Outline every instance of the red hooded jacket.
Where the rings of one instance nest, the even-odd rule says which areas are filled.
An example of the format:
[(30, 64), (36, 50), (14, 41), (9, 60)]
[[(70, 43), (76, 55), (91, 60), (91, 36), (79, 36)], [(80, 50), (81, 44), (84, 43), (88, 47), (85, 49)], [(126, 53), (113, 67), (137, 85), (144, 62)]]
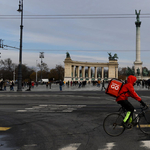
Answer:
[(123, 86), (120, 92), (119, 93), (119, 98), (118, 96), (116, 100), (117, 102), (123, 100), (128, 100), (128, 97), (131, 97), (135, 99), (140, 102), (141, 100), (141, 99), (135, 91), (133, 86), (135, 81), (137, 80), (135, 76), (131, 75), (130, 75), (127, 80), (127, 83), (123, 85)]

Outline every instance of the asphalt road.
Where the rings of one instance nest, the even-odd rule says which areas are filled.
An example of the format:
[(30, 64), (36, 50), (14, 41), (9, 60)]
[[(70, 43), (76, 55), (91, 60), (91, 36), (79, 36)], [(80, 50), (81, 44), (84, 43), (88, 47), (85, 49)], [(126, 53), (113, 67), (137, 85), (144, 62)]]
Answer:
[[(126, 130), (121, 136), (117, 137), (111, 137), (104, 132), (102, 125), (103, 121), (107, 114), (117, 111), (119, 109), (119, 105), (116, 103), (114, 98), (106, 94), (102, 91), (66, 91), (60, 92), (58, 91), (46, 92), (41, 92), (0, 92), (0, 127), (10, 127), (10, 129), (5, 131), (0, 131), (0, 150), (121, 150), (146, 150), (150, 149), (150, 137), (143, 134), (138, 128), (134, 128), (131, 130)], [(150, 92), (146, 90), (147, 91), (137, 91), (138, 93), (147, 104), (150, 104)], [(135, 107), (139, 107), (139, 103), (131, 98), (129, 100)]]

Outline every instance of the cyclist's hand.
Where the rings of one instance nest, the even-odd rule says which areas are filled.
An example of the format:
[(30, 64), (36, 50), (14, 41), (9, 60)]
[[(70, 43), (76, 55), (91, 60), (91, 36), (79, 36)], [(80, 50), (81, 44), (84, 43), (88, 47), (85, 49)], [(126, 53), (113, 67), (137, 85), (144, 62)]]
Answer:
[(146, 104), (146, 106), (141, 109), (146, 110), (149, 108)]
[(144, 107), (148, 106), (141, 100), (140, 102), (143, 107)]

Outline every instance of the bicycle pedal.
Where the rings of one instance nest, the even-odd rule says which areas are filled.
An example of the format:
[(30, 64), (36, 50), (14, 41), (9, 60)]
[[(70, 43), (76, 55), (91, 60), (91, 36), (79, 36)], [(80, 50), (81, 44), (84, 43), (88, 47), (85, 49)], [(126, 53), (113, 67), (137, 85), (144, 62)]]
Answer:
[(128, 129), (132, 129), (133, 128), (133, 124), (132, 123), (128, 123)]
[(123, 126), (127, 129), (132, 129), (133, 127), (134, 126), (130, 123), (123, 123)]

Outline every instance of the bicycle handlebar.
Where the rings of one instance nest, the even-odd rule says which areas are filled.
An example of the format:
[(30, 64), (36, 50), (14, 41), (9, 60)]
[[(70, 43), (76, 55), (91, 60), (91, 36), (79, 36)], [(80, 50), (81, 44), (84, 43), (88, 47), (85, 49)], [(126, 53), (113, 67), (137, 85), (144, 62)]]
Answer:
[(141, 105), (141, 109), (144, 110), (150, 109), (149, 108), (149, 106), (148, 105), (144, 106)]

